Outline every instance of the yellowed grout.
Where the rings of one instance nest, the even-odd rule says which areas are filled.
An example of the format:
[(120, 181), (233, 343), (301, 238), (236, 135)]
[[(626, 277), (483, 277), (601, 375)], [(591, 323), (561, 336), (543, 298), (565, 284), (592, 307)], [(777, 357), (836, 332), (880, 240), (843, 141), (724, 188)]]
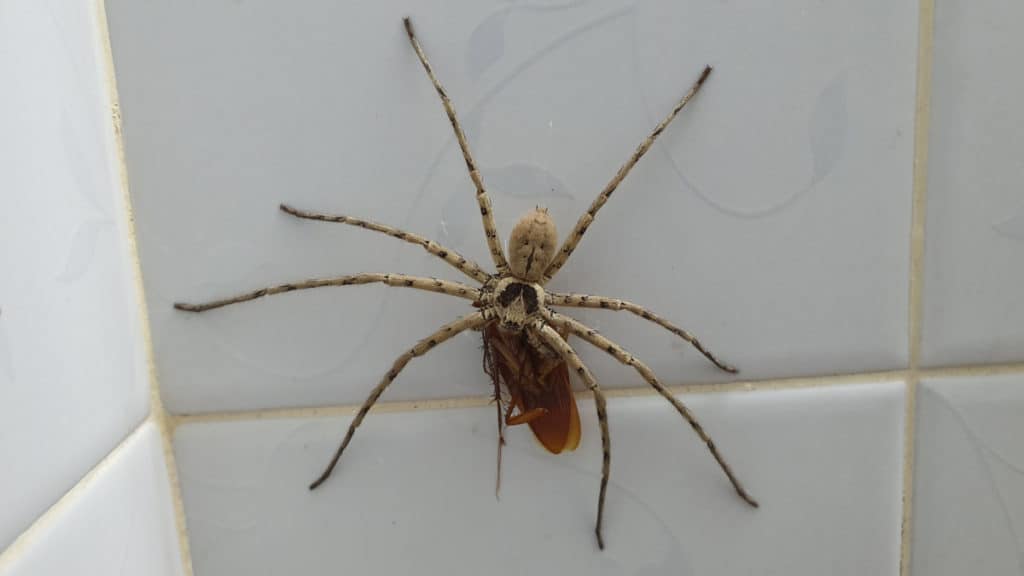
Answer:
[(89, 470), (66, 492), (53, 504), (47, 509), (4, 550), (0, 554), (0, 573), (4, 572), (18, 558), (22, 556), (38, 535), (65, 513), (65, 509), (86, 492), (98, 475), (108, 468), (121, 450), (132, 441), (153, 418), (148, 417), (132, 430), (123, 438), (97, 463)]
[(916, 371), (920, 365), (923, 321), (922, 302), (926, 208), (927, 168), (931, 79), (933, 0), (920, 0), (919, 44), (918, 55), (917, 99), (915, 109), (914, 156), (913, 176), (909, 298), (909, 368)]
[[(783, 390), (901, 381), (905, 379), (906, 370), (889, 371), (766, 380), (741, 381), (711, 384), (688, 384), (668, 387), (675, 393), (690, 395), (748, 391)], [(191, 414), (169, 414), (172, 431), (183, 424), (300, 418), (323, 418), (351, 415), (359, 409), (360, 404), (340, 404), (336, 405), (214, 412)], [(389, 413), (466, 408), (476, 408), (489, 405), (492, 401), (490, 396), (463, 397), (407, 401), (380, 402), (374, 406), (373, 413)], [(648, 387), (608, 388), (604, 395), (609, 398), (621, 398), (657, 396), (657, 392)], [(577, 400), (590, 398), (590, 392), (576, 392)]]
[[(913, 375), (918, 379), (943, 377), (986, 376), (1009, 374), (1024, 374), (1024, 362), (994, 365), (961, 366), (919, 370), (915, 372), (908, 370), (897, 370), (761, 380), (742, 381), (708, 384), (689, 384), (670, 386), (671, 391), (678, 394), (693, 395), (749, 391), (777, 391), (812, 388), (825, 388), (844, 385), (902, 381), (909, 382)], [(316, 406), (178, 414), (168, 413), (169, 426), (172, 431), (182, 424), (299, 418), (324, 418), (350, 415), (359, 409), (360, 404), (336, 404)], [(471, 396), (423, 400), (379, 402), (373, 409), (373, 414), (483, 407), (491, 403), (491, 396)], [(605, 389), (605, 395), (610, 398), (657, 396), (657, 392), (647, 386)], [(590, 398), (589, 392), (576, 392), (577, 399)]]
[(916, 405), (917, 391), (919, 382), (912, 376), (907, 380), (905, 397), (904, 430), (904, 439), (903, 484), (900, 555), (900, 576), (909, 576), (910, 572), (912, 525), (914, 454), (916, 427)]
[(927, 379), (943, 377), (949, 378), (954, 377), (977, 377), (994, 376), (1010, 374), (1024, 374), (1024, 363), (1015, 363), (967, 365), (933, 368), (922, 368), (917, 371), (918, 379)]
[[(916, 398), (921, 375), (920, 366), (923, 326), (923, 298), (925, 234), (928, 149), (934, 37), (934, 0), (919, 0), (918, 40), (913, 167), (908, 327), (908, 343), (909, 363), (906, 386), (904, 424), (903, 486), (900, 559), (900, 576), (910, 576), (911, 565), (912, 521), (916, 424)], [(941, 375), (944, 371), (936, 370), (935, 375)]]
[[(171, 416), (173, 429), (186, 424), (216, 422), (229, 422), (259, 420), (272, 420), (298, 418), (327, 418), (354, 414), (359, 408), (359, 404), (341, 404), (333, 405), (255, 410), (247, 410), (175, 415)], [(424, 410), (437, 410), (475, 408), (488, 405), (493, 400), (488, 396), (451, 398), (413, 401), (378, 402), (371, 411), (375, 414), (405, 412)]]
[(173, 511), (178, 535), (179, 551), (185, 576), (192, 576), (193, 572), (186, 521), (171, 437), (173, 431), (161, 398), (155, 365), (150, 326), (137, 241), (134, 217), (129, 190), (118, 92), (111, 44), (104, 0), (96, 0), (95, 7), (99, 41), (103, 50), (105, 78), (112, 115), (112, 124), (124, 213), (127, 225), (129, 252), (132, 262), (137, 306), (143, 339), (150, 384), (150, 417), (155, 423), (160, 433), (163, 454), (167, 471)]

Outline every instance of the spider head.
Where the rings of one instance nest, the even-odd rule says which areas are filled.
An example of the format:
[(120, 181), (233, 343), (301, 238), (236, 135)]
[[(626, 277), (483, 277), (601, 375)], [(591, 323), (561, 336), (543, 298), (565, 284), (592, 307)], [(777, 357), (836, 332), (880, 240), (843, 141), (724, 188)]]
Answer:
[(517, 278), (531, 282), (538, 282), (542, 277), (553, 257), (557, 248), (557, 230), (553, 220), (545, 208), (537, 207), (521, 217), (513, 229), (508, 243), (509, 263), (511, 271)]
[(514, 332), (521, 331), (530, 319), (534, 317), (540, 310), (543, 304), (544, 293), (542, 288), (536, 284), (523, 283), (512, 277), (507, 277), (498, 284), (495, 291), (494, 304), (499, 316), (499, 327), (505, 331)]

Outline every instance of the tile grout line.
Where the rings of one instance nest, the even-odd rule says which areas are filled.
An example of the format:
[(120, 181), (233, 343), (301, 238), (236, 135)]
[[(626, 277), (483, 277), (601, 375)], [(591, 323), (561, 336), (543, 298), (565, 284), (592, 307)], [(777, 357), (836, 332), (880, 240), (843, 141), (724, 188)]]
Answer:
[(190, 548), (183, 502), (171, 437), (173, 431), (170, 418), (162, 402), (155, 364), (150, 325), (137, 240), (134, 216), (130, 195), (119, 101), (109, 28), (106, 13), (105, 0), (95, 0), (94, 4), (98, 41), (103, 53), (103, 65), (109, 103), (111, 110), (115, 153), (122, 198), (122, 216), (126, 219), (128, 244), (136, 295), (135, 304), (139, 314), (138, 321), (141, 328), (149, 379), (150, 415), (148, 419), (155, 423), (159, 432), (178, 539), (179, 552), (184, 576), (193, 576)]
[(913, 491), (916, 426), (916, 402), (918, 383), (917, 376), (911, 372), (907, 379), (904, 400), (904, 434), (903, 457), (902, 506), (900, 538), (900, 553), (899, 572), (900, 576), (910, 576), (910, 562), (911, 558)]
[[(920, 369), (913, 372), (903, 369), (884, 371), (732, 382), (672, 385), (668, 388), (677, 394), (698, 395), (737, 392), (777, 391), (901, 381), (907, 382), (913, 377), (918, 379), (926, 377), (992, 376), (1006, 374), (1024, 374), (1024, 363), (1008, 363), (1006, 364), (953, 366), (944, 368)], [(172, 434), (178, 426), (195, 423), (230, 422), (294, 418), (322, 418), (351, 415), (360, 407), (359, 402), (327, 405), (188, 413), (166, 412)], [(371, 411), (376, 414), (483, 407), (492, 401), (489, 395), (378, 402)], [(621, 398), (658, 396), (657, 392), (647, 386), (605, 389), (607, 398)], [(589, 392), (575, 392), (578, 400), (590, 399)]]
[[(752, 381), (727, 382), (714, 384), (693, 384), (675, 385), (667, 387), (675, 394), (699, 395), (738, 392), (775, 391), (868, 384), (883, 382), (906, 381), (907, 370), (899, 370)], [(362, 403), (262, 409), (182, 414), (169, 413), (172, 431), (184, 424), (228, 421), (267, 420), (274, 419), (346, 416), (356, 412)], [(372, 410), (373, 414), (468, 408), (475, 408), (490, 405), (493, 399), (490, 395), (417, 400), (378, 402)], [(661, 397), (653, 388), (645, 387), (610, 388), (604, 391), (606, 398)], [(579, 401), (590, 399), (590, 392), (578, 390), (575, 394)]]
[(933, 368), (919, 368), (916, 374), (921, 378), (948, 377), (956, 377), (973, 376), (977, 377), (996, 376), (1010, 374), (1019, 374), (1024, 373), (1024, 362), (1013, 362), (1009, 363), (987, 364), (977, 364), (957, 365), (945, 367)]
[(32, 544), (37, 535), (64, 513), (65, 509), (75, 501), (82, 497), (101, 473), (109, 467), (120, 452), (140, 434), (145, 426), (153, 420), (152, 414), (143, 419), (123, 437), (119, 440), (117, 444), (51, 505), (47, 508), (0, 553), (0, 572), (2, 572), (16, 560), (24, 555), (24, 551)]
[(918, 19), (918, 48), (917, 55), (913, 173), (912, 178), (912, 210), (911, 215), (908, 332), (909, 364), (906, 385), (904, 427), (903, 491), (899, 572), (901, 576), (911, 576), (912, 526), (915, 446), (916, 442), (916, 401), (921, 374), (920, 363), (923, 332), (923, 277), (925, 241), (927, 175), (934, 36), (934, 0), (919, 0)]

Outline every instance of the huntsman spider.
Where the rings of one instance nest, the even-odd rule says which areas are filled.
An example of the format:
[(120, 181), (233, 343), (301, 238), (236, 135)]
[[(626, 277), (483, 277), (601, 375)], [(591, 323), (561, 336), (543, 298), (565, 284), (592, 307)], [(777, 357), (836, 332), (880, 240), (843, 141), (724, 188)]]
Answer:
[[(491, 273), (451, 249), (413, 233), (356, 217), (308, 212), (281, 203), (280, 210), (297, 218), (354, 225), (418, 245), (479, 284), (479, 288), (455, 281), (388, 273), (367, 273), (282, 284), (215, 301), (197, 304), (175, 303), (177, 310), (200, 312), (276, 294), (322, 287), (379, 283), (440, 293), (471, 301), (476, 310), (443, 326), (399, 356), (359, 409), (340, 444), (323, 473), (309, 486), (312, 491), (328, 479), (366, 414), (412, 359), (424, 355), (461, 332), (472, 330), (484, 332), (492, 379), (510, 389), (513, 399), (503, 419), (507, 425), (530, 423), (537, 435), (552, 452), (575, 448), (579, 438), (578, 417), (568, 384), (568, 368), (576, 374), (593, 396), (601, 433), (603, 459), (595, 532), (600, 549), (604, 548), (602, 525), (610, 467), (611, 448), (605, 394), (567, 340), (568, 335), (576, 336), (632, 368), (679, 412), (703, 441), (741, 499), (753, 507), (759, 506), (743, 487), (716, 446), (689, 408), (661, 383), (649, 367), (625, 349), (575, 319), (555, 312), (552, 307), (593, 308), (628, 312), (656, 324), (689, 343), (721, 370), (735, 374), (736, 369), (719, 360), (688, 332), (639, 305), (621, 299), (573, 293), (547, 292), (544, 287), (567, 261), (604, 204), (661, 133), (699, 90), (712, 71), (709, 65), (670, 112), (641, 143), (594, 200), (559, 248), (555, 225), (546, 210), (538, 207), (522, 216), (513, 229), (508, 244), (508, 259), (501, 245), (487, 192), (450, 98), (436, 76), (408, 18), (403, 19), (409, 41), (439, 97), (450, 122), (475, 189), (486, 239), (496, 273)], [(551, 405), (545, 406), (543, 397), (567, 393), (572, 409), (563, 409), (561, 431), (548, 443), (534, 424), (551, 417)], [(548, 377), (562, 369), (564, 385)], [(502, 420), (501, 395), (497, 394), (500, 437)], [(540, 402), (523, 400), (531, 394), (542, 396)], [(519, 414), (512, 414), (513, 405), (519, 409)]]

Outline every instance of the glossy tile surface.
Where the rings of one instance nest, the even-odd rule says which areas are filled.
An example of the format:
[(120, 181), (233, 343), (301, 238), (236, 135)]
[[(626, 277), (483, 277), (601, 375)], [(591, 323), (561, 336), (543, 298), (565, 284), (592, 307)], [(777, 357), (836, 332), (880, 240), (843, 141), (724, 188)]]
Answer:
[(110, 107), (92, 2), (67, 1), (3, 3), (0, 14), (0, 138), (0, 332), (0, 551), (70, 488), (137, 425), (148, 413), (149, 376), (143, 349), (125, 207), (116, 163)]
[(62, 502), (59, 509), (34, 531), (30, 540), (19, 543), (19, 554), (10, 562), (0, 566), (0, 574), (7, 576), (52, 576), (72, 574), (179, 576), (183, 575), (175, 523), (173, 518), (167, 472), (158, 430), (151, 424), (146, 424), (129, 438), (95, 475), (77, 487), (68, 502)]
[(506, 446), (500, 502), (494, 497), (495, 449), (494, 411), (486, 408), (369, 415), (332, 479), (314, 493), (306, 489), (334, 448), (347, 419), (269, 420), (186, 424), (176, 431), (176, 445), (196, 576), (266, 573), (467, 574), (520, 574), (544, 566), (544, 572), (566, 574), (898, 574), (902, 468), (903, 386), (892, 383), (818, 389), (689, 396), (688, 400), (762, 507), (754, 511), (740, 501), (692, 431), (663, 400), (652, 398), (612, 399), (609, 406), (613, 451), (604, 552), (597, 551), (593, 531), (600, 466), (600, 443), (590, 400), (583, 406), (585, 436), (577, 452), (556, 457), (542, 451), (523, 428), (512, 429)]
[(940, 576), (966, 574), (1015, 575), (1024, 573), (1024, 442), (1024, 375), (943, 379), (923, 382), (917, 395), (917, 440), (913, 516), (912, 575)]
[(1024, 361), (1024, 221), (1024, 197), (1021, 193), (1024, 170), (1019, 139), (1024, 131), (1024, 76), (1016, 72), (1024, 45), (1017, 23), (1024, 17), (1024, 4), (1010, 0), (983, 2), (936, 0), (933, 86), (931, 98), (931, 131), (929, 144), (924, 302), (923, 361), (931, 366)]
[[(499, 2), (306, 2), (300, 8), (264, 3), (107, 1), (127, 142), (127, 157), (161, 384), (171, 411), (192, 412), (360, 402), (397, 354), (450, 318), (469, 310), (464, 302), (409, 290), (360, 287), (287, 295), (193, 317), (170, 309), (172, 301), (210, 299), (280, 281), (367, 271), (460, 276), (414, 246), (354, 228), (293, 220), (277, 211), (278, 202), (376, 219), (426, 235), (485, 264), (487, 257), (470, 182), (439, 103), (404, 37), (399, 18), (410, 14), (466, 125), (504, 235), (523, 210), (545, 203), (565, 233), (623, 161), (709, 62), (716, 70), (703, 90), (615, 194), (553, 287), (634, 299), (689, 329), (751, 377), (848, 372), (905, 366), (917, 3), (880, 0), (835, 4), (794, 0), (762, 5), (660, 0), (625, 4), (608, 0), (555, 5)], [(386, 399), (486, 394), (476, 338), (467, 336), (415, 362)], [(643, 356), (671, 383), (721, 378), (701, 357), (665, 332), (632, 317), (594, 311), (580, 316)], [(594, 352), (584, 352), (608, 387), (641, 383)]]

